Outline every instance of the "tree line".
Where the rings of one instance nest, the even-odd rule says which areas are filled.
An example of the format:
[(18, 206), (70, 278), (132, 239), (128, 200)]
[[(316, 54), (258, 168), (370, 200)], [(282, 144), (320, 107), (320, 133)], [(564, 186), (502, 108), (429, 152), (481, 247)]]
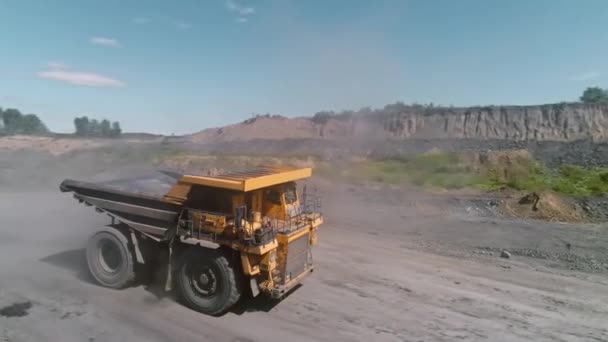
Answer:
[(588, 87), (583, 93), (580, 98), (581, 102), (589, 104), (608, 104), (608, 90), (598, 87)]
[(86, 116), (74, 118), (75, 135), (79, 136), (94, 137), (108, 137), (112, 138), (119, 137), (122, 132), (120, 125), (117, 121), (110, 123), (110, 121), (106, 119), (99, 121), (96, 119), (90, 119)]
[[(328, 111), (317, 112), (312, 118), (313, 122), (323, 126), (331, 119), (345, 120), (355, 117), (362, 117), (383, 121), (389, 130), (399, 130), (402, 123), (398, 120), (390, 120), (397, 118), (402, 113), (409, 111), (428, 113), (451, 109), (448, 107), (436, 106), (432, 103), (424, 105), (418, 104), (407, 105), (401, 102), (397, 102), (378, 109), (373, 109), (365, 107), (357, 111), (345, 110), (340, 112)], [(51, 133), (47, 127), (36, 114), (23, 114), (17, 109), (12, 108), (4, 109), (0, 108), (0, 135), (27, 134), (38, 135)], [(74, 118), (75, 135), (85, 137), (102, 137), (115, 138), (120, 136), (122, 132), (119, 121), (111, 122), (105, 118), (101, 120), (91, 119), (87, 116)], [(579, 98), (580, 102), (587, 104), (608, 104), (608, 89), (597, 87), (587, 87)], [(245, 121), (246, 124), (254, 121), (261, 115), (256, 115), (256, 117)], [(272, 117), (268, 114), (261, 117)]]
[(17, 109), (10, 108), (6, 109), (0, 108), (0, 133), (9, 135), (16, 134), (45, 134), (49, 132), (45, 124), (34, 114), (23, 114)]
[[(345, 110), (337, 112), (331, 111), (321, 111), (314, 114), (312, 118), (313, 122), (319, 125), (325, 125), (330, 119), (343, 120), (347, 120), (353, 118), (362, 118), (381, 121), (389, 125), (388, 129), (392, 131), (400, 129), (401, 121), (392, 119), (398, 117), (403, 113), (408, 112), (415, 112), (425, 114), (432, 114), (453, 109), (453, 107), (437, 106), (433, 103), (425, 104), (405, 104), (402, 102), (398, 102), (376, 109), (372, 109), (368, 106), (355, 111), (351, 110)], [(579, 98), (580, 102), (586, 104), (604, 104), (608, 105), (608, 89), (604, 89), (599, 87), (587, 87)]]
[[(43, 135), (51, 133), (47, 127), (36, 114), (23, 114), (17, 109), (12, 108), (2, 109), (0, 106), (0, 135), (14, 135), (18, 134), (33, 135)], [(114, 138), (118, 137), (122, 134), (122, 130), (118, 121), (112, 122), (106, 119), (99, 120), (95, 119), (90, 119), (86, 116), (74, 118), (75, 135), (85, 137), (101, 137)]]

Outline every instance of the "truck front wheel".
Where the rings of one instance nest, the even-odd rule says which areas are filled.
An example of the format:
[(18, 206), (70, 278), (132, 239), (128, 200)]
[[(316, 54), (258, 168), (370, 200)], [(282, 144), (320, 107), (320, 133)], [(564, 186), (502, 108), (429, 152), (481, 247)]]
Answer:
[(91, 273), (97, 282), (106, 287), (118, 289), (126, 287), (131, 284), (135, 278), (134, 263), (133, 258), (127, 237), (119, 230), (111, 227), (107, 227), (103, 230), (97, 232), (89, 239), (86, 250), (86, 257), (88, 266)]
[(222, 314), (228, 310), (239, 300), (242, 289), (242, 284), (239, 270), (235, 270), (226, 257), (218, 250), (207, 250), (197, 247), (192, 247), (185, 251), (181, 257), (176, 276), (178, 298), (185, 305), (197, 311), (214, 316)]

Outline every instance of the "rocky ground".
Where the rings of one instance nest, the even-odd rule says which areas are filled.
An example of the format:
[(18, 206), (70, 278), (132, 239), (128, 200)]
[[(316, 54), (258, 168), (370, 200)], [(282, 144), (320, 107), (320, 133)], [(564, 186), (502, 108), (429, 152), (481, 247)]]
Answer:
[(380, 158), (385, 157), (405, 156), (435, 150), (450, 152), (458, 151), (483, 152), (503, 150), (528, 150), (534, 158), (553, 168), (563, 164), (571, 164), (589, 167), (605, 166), (608, 158), (608, 142), (599, 143), (586, 140), (581, 140), (569, 142), (551, 141), (521, 141), (486, 139), (482, 140), (466, 139), (441, 139), (379, 140), (361, 138), (339, 141), (324, 139), (300, 139), (294, 138), (282, 140), (279, 144), (275, 141), (266, 139), (254, 139), (249, 141), (211, 142), (202, 145), (181, 139), (167, 139), (167, 145), (197, 151), (198, 153), (230, 155), (259, 155), (312, 156), (327, 160), (338, 160), (355, 156)]
[[(161, 283), (115, 291), (97, 286), (87, 271), (83, 251), (88, 236), (108, 222), (107, 218), (77, 203), (69, 195), (58, 193), (58, 183), (64, 178), (107, 180), (150, 170), (141, 161), (151, 161), (148, 147), (117, 142), (113, 146), (84, 152), (72, 151), (56, 154), (40, 149), (0, 149), (0, 341), (270, 341), (279, 340), (302, 341), (451, 341), (455, 340), (528, 341), (608, 341), (608, 231), (604, 198), (587, 198), (579, 204), (583, 210), (596, 212), (599, 224), (564, 224), (504, 217), (500, 195), (466, 191), (433, 193), (402, 187), (345, 184), (316, 177), (311, 184), (322, 193), (325, 219), (314, 254), (316, 271), (284, 301), (271, 303), (261, 300), (245, 300), (234, 310), (219, 318), (204, 316), (177, 304), (171, 295), (159, 290)], [(256, 149), (271, 153), (278, 145), (259, 141), (244, 145), (205, 145), (201, 152), (236, 154)], [(482, 149), (479, 144), (422, 141), (400, 146), (400, 154), (437, 148)], [(308, 148), (333, 155), (344, 147), (312, 142), (302, 145), (294, 140), (280, 144), (297, 157)], [(555, 152), (546, 152), (547, 158), (577, 154), (562, 146)], [(599, 161), (602, 157), (602, 145), (594, 145), (590, 155)], [(550, 151), (557, 146), (548, 143), (530, 151)], [(222, 159), (211, 159), (208, 165), (222, 169)], [(505, 141), (496, 146), (486, 143), (485, 149), (504, 148)], [(350, 147), (371, 154), (363, 145)], [(584, 150), (586, 144), (571, 145)]]
[[(601, 225), (572, 225), (508, 219), (496, 214), (492, 199), (467, 194), (449, 195), (422, 193), (416, 190), (342, 185), (317, 179), (312, 182), (323, 194), (326, 223), (322, 228), (314, 255), (316, 270), (301, 286), (280, 303), (270, 303), (259, 300), (245, 300), (234, 310), (219, 318), (204, 316), (176, 303), (171, 294), (163, 294), (155, 284), (116, 291), (100, 287), (93, 282), (85, 266), (83, 248), (89, 235), (108, 222), (107, 218), (79, 204), (68, 195), (59, 193), (53, 184), (22, 190), (4, 187), (0, 195), (0, 341), (279, 341), (451, 341), (455, 340), (528, 341), (608, 341), (608, 259), (608, 228)], [(105, 178), (113, 172), (106, 169)]]

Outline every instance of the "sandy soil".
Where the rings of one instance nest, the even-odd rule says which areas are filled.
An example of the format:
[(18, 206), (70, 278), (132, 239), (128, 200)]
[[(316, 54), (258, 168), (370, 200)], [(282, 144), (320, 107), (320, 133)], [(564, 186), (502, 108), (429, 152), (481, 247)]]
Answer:
[[(218, 318), (203, 316), (176, 303), (171, 296), (141, 286), (120, 291), (102, 288), (91, 281), (84, 262), (83, 248), (89, 235), (107, 222), (106, 217), (80, 205), (67, 195), (56, 192), (0, 192), (0, 308), (16, 303), (30, 301), (32, 306), (23, 317), (0, 317), (0, 341), (360, 341), (608, 341), (608, 264), (603, 265), (601, 257), (607, 255), (608, 229), (599, 226), (565, 225), (505, 220), (476, 213), (460, 200), (395, 190), (359, 189), (322, 183), (326, 221), (314, 252), (316, 271), (286, 299), (278, 303), (247, 300), (230, 313)], [(598, 267), (578, 267), (569, 259), (596, 263)], [(501, 249), (514, 250), (512, 259), (502, 259), (498, 255)], [(540, 258), (534, 255), (516, 251), (539, 251)]]
[(5, 150), (29, 150), (44, 151), (54, 155), (59, 155), (61, 154), (79, 150), (97, 148), (109, 144), (109, 142), (101, 139), (94, 140), (92, 139), (73, 139), (33, 136), (27, 136), (18, 135), (14, 136), (8, 136), (0, 137), (0, 149)]

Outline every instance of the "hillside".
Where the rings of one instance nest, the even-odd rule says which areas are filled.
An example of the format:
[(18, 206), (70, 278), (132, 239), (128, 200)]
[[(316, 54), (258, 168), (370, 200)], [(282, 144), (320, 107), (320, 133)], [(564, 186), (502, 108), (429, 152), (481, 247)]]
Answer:
[(369, 139), (373, 140), (382, 139), (492, 139), (522, 141), (526, 140), (545, 141), (572, 141), (586, 139), (597, 141), (608, 141), (608, 105), (572, 104), (554, 104), (535, 106), (523, 106), (451, 108), (441, 107), (407, 106), (400, 104), (389, 105), (381, 110), (320, 115), (310, 118), (287, 118), (279, 116), (259, 116), (240, 123), (219, 128), (206, 129), (186, 137), (189, 141), (198, 143), (242, 141), (257, 139), (275, 140), (288, 138), (338, 140)]

